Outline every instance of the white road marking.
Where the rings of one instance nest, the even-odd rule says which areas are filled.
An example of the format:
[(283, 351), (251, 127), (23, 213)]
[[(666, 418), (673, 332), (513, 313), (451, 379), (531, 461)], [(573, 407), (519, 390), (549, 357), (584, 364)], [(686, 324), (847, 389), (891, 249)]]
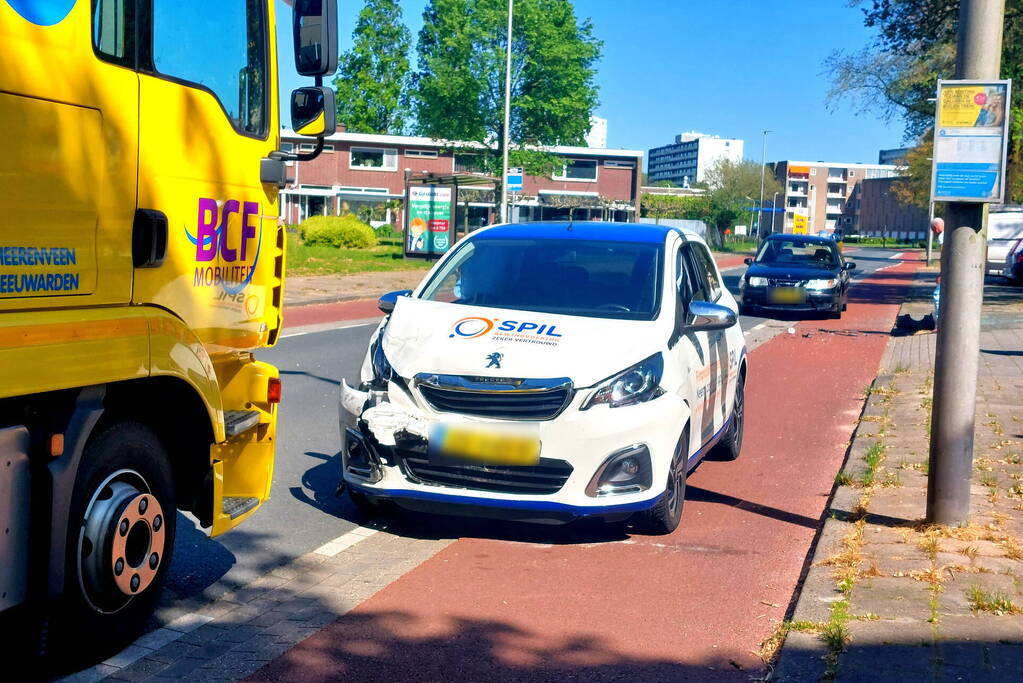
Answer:
[(763, 321), (752, 328), (748, 331), (751, 332), (756, 331), (763, 328), (767, 326), (767, 322)]
[(307, 325), (294, 328), (292, 332), (287, 332), (281, 335), (281, 339), (330, 331), (358, 328), (378, 324), (379, 320), (374, 320), (370, 322), (360, 322), (347, 325), (339, 325), (335, 322), (329, 322)]
[(889, 257), (890, 260), (901, 260), (905, 252), (899, 252)]
[(360, 526), (326, 543), (312, 552), (325, 556), (332, 557), (366, 539), (378, 533), (378, 530)]

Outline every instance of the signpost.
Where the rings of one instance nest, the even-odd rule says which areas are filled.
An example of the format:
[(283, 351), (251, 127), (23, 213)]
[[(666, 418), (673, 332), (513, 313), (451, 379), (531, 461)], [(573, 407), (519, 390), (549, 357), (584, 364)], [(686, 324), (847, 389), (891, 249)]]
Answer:
[(523, 188), (523, 178), (522, 167), (517, 168), (509, 168), (506, 179), (506, 189), (510, 192), (521, 192)]
[(804, 235), (808, 234), (808, 215), (796, 213), (793, 216), (793, 234), (799, 234)]
[(1004, 181), (1008, 136), (1008, 105), (1011, 94), (1011, 82), (1007, 80), (938, 80), (938, 87), (931, 197), (933, 201), (977, 202), (1001, 202), (1004, 196)]
[(741, 235), (748, 235), (748, 229), (746, 225), (736, 225), (734, 230), (734, 234), (738, 236)]

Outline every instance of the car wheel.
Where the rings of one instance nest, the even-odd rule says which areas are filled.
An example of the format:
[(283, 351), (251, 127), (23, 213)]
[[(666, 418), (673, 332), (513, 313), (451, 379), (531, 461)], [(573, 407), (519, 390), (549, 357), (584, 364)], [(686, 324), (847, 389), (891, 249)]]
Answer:
[(687, 467), (687, 446), (689, 442), (689, 429), (688, 424), (679, 442), (670, 467), (665, 491), (655, 506), (641, 514), (637, 526), (644, 533), (655, 535), (668, 535), (677, 529), (681, 519), (686, 486)]
[(730, 461), (734, 461), (739, 457), (743, 440), (745, 407), (744, 397), (745, 373), (740, 373), (734, 395), (732, 419), (726, 434), (715, 446), (712, 453), (716, 459)]
[(172, 473), (164, 445), (149, 428), (138, 422), (118, 422), (98, 434), (87, 447), (75, 481), (70, 508), (65, 569), (65, 594), (51, 622), (51, 641), (56, 650), (73, 656), (115, 652), (136, 637), (144, 628), (154, 608), (171, 562), (176, 530), (176, 504)]

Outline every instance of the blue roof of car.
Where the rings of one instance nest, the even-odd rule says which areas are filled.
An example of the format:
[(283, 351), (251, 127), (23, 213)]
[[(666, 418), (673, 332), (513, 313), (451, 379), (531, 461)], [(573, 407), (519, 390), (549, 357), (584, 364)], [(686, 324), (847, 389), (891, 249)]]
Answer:
[(675, 228), (668, 226), (640, 223), (586, 222), (533, 222), (497, 225), (480, 232), (480, 236), (489, 239), (569, 239), (662, 244), (667, 234)]

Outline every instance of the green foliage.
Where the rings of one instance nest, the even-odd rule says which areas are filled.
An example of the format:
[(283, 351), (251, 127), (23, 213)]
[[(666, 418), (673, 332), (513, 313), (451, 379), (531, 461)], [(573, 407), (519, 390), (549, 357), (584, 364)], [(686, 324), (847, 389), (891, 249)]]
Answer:
[(340, 57), (338, 75), (334, 80), (337, 97), (338, 120), (345, 125), (349, 131), (362, 133), (397, 134), (404, 132), (408, 111), (404, 105), (409, 77), (409, 53), (411, 42), (410, 33), (402, 21), (400, 3), (396, 0), (366, 0), (353, 33), (354, 43), (352, 48)]
[(391, 238), (397, 236), (399, 233), (395, 229), (393, 225), (388, 223), (385, 223), (375, 228), (374, 230), (378, 238)]
[(377, 242), (376, 235), (370, 226), (361, 221), (355, 215), (349, 214), (341, 217), (331, 216), (314, 216), (309, 218), (300, 225), (300, 235), (303, 242), (310, 246), (328, 246), (336, 248), (367, 248), (375, 246)]
[[(959, 3), (951, 0), (853, 0), (852, 4), (863, 5), (865, 25), (877, 31), (879, 37), (862, 51), (850, 53), (836, 52), (824, 62), (833, 84), (829, 99), (833, 104), (850, 98), (862, 112), (877, 115), (885, 121), (900, 117), (905, 125), (907, 139), (919, 138), (933, 125), (934, 103), (926, 101), (934, 96), (937, 78), (954, 78)], [(1023, 0), (1005, 0), (1004, 30), (1002, 39), (1001, 76), (1018, 82), (1023, 76)], [(1007, 182), (1008, 201), (1019, 201), (1023, 196), (1023, 89), (1016, 88), (1012, 94)], [(916, 178), (922, 178), (923, 168), (913, 172)], [(928, 166), (925, 177), (931, 177)]]
[[(418, 71), (413, 77), (409, 95), (418, 134), (440, 139), (471, 141), (483, 146), (472, 151), (479, 153), (482, 172), (497, 174), (501, 166), (503, 129), (503, 103), (507, 30), (507, 0), (432, 0), (425, 9), (418, 44)], [(511, 155), (513, 165), (521, 165), (527, 174), (550, 175), (556, 166), (545, 155), (522, 152), (522, 147), (582, 143), (597, 99), (594, 67), (600, 55), (601, 42), (594, 37), (590, 20), (578, 21), (570, 0), (520, 0), (515, 4), (513, 20), (510, 141), (515, 150)]]

